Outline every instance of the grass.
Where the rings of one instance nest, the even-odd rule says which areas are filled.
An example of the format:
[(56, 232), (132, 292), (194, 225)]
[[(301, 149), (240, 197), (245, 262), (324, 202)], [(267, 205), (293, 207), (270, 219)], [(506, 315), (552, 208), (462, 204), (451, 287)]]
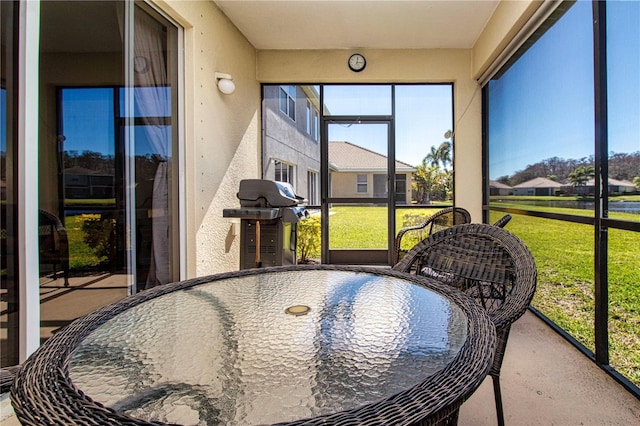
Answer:
[(99, 265), (104, 259), (97, 256), (94, 249), (87, 244), (84, 239), (85, 234), (82, 228), (84, 221), (88, 218), (94, 217), (97, 215), (85, 214), (69, 216), (65, 217), (65, 226), (67, 231), (67, 235), (69, 243), (69, 261), (71, 269), (80, 269)]
[[(534, 256), (538, 270), (538, 287), (532, 304), (539, 310), (588, 348), (594, 351), (594, 296), (595, 292), (594, 273), (594, 230), (593, 226), (513, 214), (513, 218), (506, 228), (523, 240)], [(640, 280), (640, 233), (614, 229), (609, 229), (608, 234), (609, 340), (610, 350), (610, 364), (634, 383), (640, 386), (640, 289), (637, 285)], [(544, 211), (581, 215), (592, 215), (582, 210), (545, 208)], [(638, 215), (626, 213), (610, 212), (612, 218), (636, 221), (640, 219)], [(495, 221), (504, 214), (500, 212), (492, 212), (490, 220)], [(531, 206), (522, 207), (531, 210)]]
[(116, 202), (115, 203), (115, 198), (105, 199), (70, 199), (66, 198), (65, 201), (65, 206), (70, 207), (81, 207), (110, 206), (115, 206)]
[[(370, 206), (341, 206), (331, 208), (329, 223), (329, 233), (330, 249), (355, 249), (362, 248), (387, 249), (387, 236), (388, 224), (387, 215), (388, 209), (384, 207)], [(396, 233), (406, 225), (403, 217), (407, 214), (424, 216), (424, 219), (438, 211), (438, 209), (412, 208), (396, 208)]]

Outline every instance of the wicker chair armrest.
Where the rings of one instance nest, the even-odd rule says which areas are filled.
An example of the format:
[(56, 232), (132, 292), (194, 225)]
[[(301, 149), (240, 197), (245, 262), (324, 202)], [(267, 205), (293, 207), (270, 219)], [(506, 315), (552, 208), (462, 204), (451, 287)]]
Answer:
[(420, 230), (425, 228), (429, 224), (426, 221), (425, 223), (418, 225), (411, 226), (403, 228), (400, 230), (395, 238), (394, 247), (394, 263), (397, 263), (399, 260), (399, 256), (401, 245), (401, 241), (404, 235), (408, 232), (414, 230)]
[[(394, 241), (394, 265), (400, 260), (401, 240), (405, 234), (410, 231), (418, 231), (426, 228), (429, 226), (433, 226), (433, 223), (439, 218), (448, 214), (453, 215), (452, 220), (453, 224), (456, 224), (470, 223), (471, 219), (470, 214), (466, 209), (459, 207), (447, 207), (429, 216), (421, 224), (404, 227), (399, 230)], [(462, 222), (458, 223), (457, 218), (462, 219)], [(431, 235), (431, 230), (430, 232), (426, 235)]]

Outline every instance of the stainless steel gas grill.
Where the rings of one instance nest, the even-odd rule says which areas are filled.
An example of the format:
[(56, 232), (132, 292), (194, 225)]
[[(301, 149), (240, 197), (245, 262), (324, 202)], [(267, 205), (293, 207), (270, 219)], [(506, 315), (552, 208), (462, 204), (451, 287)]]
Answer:
[(291, 265), (296, 264), (297, 228), (297, 223), (308, 216), (307, 208), (300, 206), (305, 200), (295, 194), (291, 185), (287, 183), (260, 179), (245, 179), (240, 182), (240, 187), (237, 196), (240, 201), (240, 208), (223, 209), (223, 217), (241, 218), (241, 240), (240, 269), (245, 269), (266, 266)]

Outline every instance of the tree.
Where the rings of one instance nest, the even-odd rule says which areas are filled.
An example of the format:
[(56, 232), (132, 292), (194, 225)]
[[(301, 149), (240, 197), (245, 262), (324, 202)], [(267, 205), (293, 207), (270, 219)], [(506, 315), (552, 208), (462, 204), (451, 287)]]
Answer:
[[(414, 172), (414, 188), (416, 196), (416, 202), (428, 204), (432, 199), (445, 200), (452, 197), (453, 177), (453, 172), (449, 170), (449, 166), (452, 162), (452, 158), (451, 151), (452, 145), (450, 141), (444, 141), (437, 147), (431, 145), (430, 152), (424, 157), (421, 165), (416, 166), (416, 172)], [(447, 134), (451, 134), (450, 130)]]
[(440, 145), (437, 150), (438, 154), (438, 158), (444, 169), (447, 169), (449, 164), (451, 164), (452, 160), (451, 153), (451, 142), (447, 141), (443, 141)]
[(636, 187), (637, 190), (640, 191), (640, 176), (637, 176), (633, 178), (633, 182)]
[(438, 149), (434, 146), (431, 146), (431, 149), (429, 153), (425, 156), (423, 160), (423, 164), (427, 163), (432, 167), (437, 168), (439, 167), (440, 159), (440, 153)]
[(511, 186), (511, 179), (508, 175), (504, 175), (497, 178), (496, 181), (502, 183), (506, 185)]
[(595, 176), (595, 168), (592, 166), (578, 166), (574, 171), (569, 174), (568, 178), (574, 188), (576, 188), (578, 193), (580, 193), (579, 187), (584, 187), (589, 180)]
[(413, 183), (415, 187), (416, 201), (421, 204), (429, 204), (431, 194), (435, 185), (436, 180), (437, 168), (431, 165), (427, 162), (427, 158), (426, 156), (421, 165), (416, 166), (416, 170), (414, 173), (414, 181)]

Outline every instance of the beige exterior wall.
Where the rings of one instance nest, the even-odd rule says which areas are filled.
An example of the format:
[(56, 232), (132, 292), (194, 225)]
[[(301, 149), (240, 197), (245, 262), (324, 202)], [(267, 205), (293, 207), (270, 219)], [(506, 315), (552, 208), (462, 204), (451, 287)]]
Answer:
[[(222, 217), (222, 209), (240, 206), (236, 195), (241, 178), (260, 178), (260, 85), (255, 76), (256, 65), (254, 48), (217, 7), (212, 1), (172, 1), (157, 3), (167, 14), (185, 28), (184, 59), (185, 109), (183, 117), (185, 129), (185, 163), (184, 173), (186, 185), (186, 233), (183, 237), (186, 244), (186, 278), (239, 269), (239, 237), (232, 234), (230, 220)], [(235, 94), (225, 95), (218, 91), (214, 75), (215, 71), (232, 74), (236, 87)]]
[[(332, 172), (330, 180), (331, 182), (331, 196), (339, 198), (357, 198), (374, 197), (373, 177), (374, 173), (368, 172)], [(368, 191), (365, 193), (357, 193), (357, 176), (360, 174), (367, 174), (367, 187)], [(407, 172), (406, 176), (408, 188), (405, 195), (408, 204), (411, 202), (411, 174)]]
[[(363, 173), (337, 172), (331, 172), (331, 197), (358, 198), (373, 197), (373, 173), (369, 173), (361, 172)], [(360, 174), (367, 174), (367, 192), (357, 192), (357, 176)]]
[(491, 64), (496, 58), (505, 48), (523, 26), (541, 5), (544, 2), (540, 0), (520, 0), (518, 1), (501, 1), (477, 41), (472, 52), (472, 76), (477, 79)]
[(471, 76), (471, 51), (464, 49), (396, 50), (379, 49), (378, 50), (360, 49), (367, 59), (367, 67), (363, 72), (357, 73), (351, 72), (347, 66), (347, 60), (353, 50), (338, 50), (316, 51), (312, 50), (282, 51), (275, 50), (258, 51), (257, 76), (259, 81), (273, 83), (283, 82), (312, 83), (380, 83), (429, 83), (450, 82), (454, 84), (454, 109), (455, 137), (454, 144), (456, 199), (456, 205), (463, 207), (470, 211), (475, 222), (481, 221), (482, 174), (481, 169), (481, 95), (479, 86)]

